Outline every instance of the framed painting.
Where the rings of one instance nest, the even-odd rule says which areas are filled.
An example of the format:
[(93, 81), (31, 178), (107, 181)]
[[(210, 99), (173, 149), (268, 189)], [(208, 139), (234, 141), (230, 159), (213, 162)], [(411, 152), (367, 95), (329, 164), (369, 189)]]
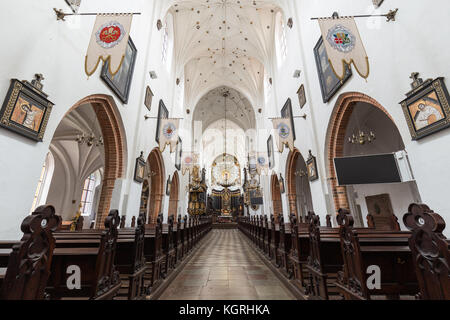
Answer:
[(124, 104), (128, 103), (129, 94), (134, 71), (135, 64), (136, 62), (137, 50), (130, 36), (128, 44), (123, 62), (121, 67), (117, 74), (113, 78), (109, 72), (109, 61), (104, 63), (101, 74), (101, 78), (110, 88)]
[(428, 80), (408, 94), (408, 98), (401, 103), (408, 126), (413, 140), (419, 140), (425, 137), (449, 127), (450, 127), (450, 119), (449, 94), (442, 77), (434, 80)]
[(149, 112), (150, 111), (151, 111), (152, 100), (154, 95), (152, 91), (148, 85), (146, 89), (145, 101), (144, 103)]
[(346, 65), (346, 73), (345, 77), (341, 82), (332, 70), (326, 50), (322, 37), (321, 36), (314, 49), (314, 52), (316, 63), (320, 84), (323, 100), (324, 103), (326, 103), (331, 100), (331, 99), (348, 80), (352, 75), (352, 71), (350, 67)]
[(317, 168), (317, 164), (316, 157), (313, 156), (311, 150), (309, 152), (309, 157), (307, 161), (307, 165), (308, 177), (310, 181), (314, 181), (319, 179)]
[(12, 78), (10, 87), (4, 101), (0, 114), (0, 126), (26, 137), (42, 143), (48, 121), (54, 104), (47, 99), (47, 95), (35, 87), (27, 81), (20, 81)]
[(273, 137), (271, 134), (267, 141), (267, 145), (269, 164), (269, 169), (272, 169), (275, 165), (274, 148)]
[(144, 181), (145, 175), (145, 167), (146, 163), (144, 158), (143, 156), (143, 152), (141, 152), (141, 156), (136, 159), (135, 169), (134, 180), (139, 183), (141, 183)]
[(178, 171), (181, 170), (181, 166), (182, 152), (182, 140), (179, 136), (178, 140), (177, 149), (176, 147), (175, 162), (175, 167)]
[(171, 192), (171, 184), (172, 182), (170, 174), (166, 183), (166, 196), (170, 196)]
[(284, 194), (285, 192), (285, 182), (283, 177), (281, 173), (280, 176), (279, 180), (280, 190), (281, 194)]
[(299, 101), (300, 108), (302, 109), (305, 105), (307, 101), (306, 100), (305, 89), (303, 84), (302, 84), (297, 92), (298, 97)]
[(281, 116), (284, 118), (288, 118), (290, 119), (293, 136), (293, 139), (295, 142), (296, 138), (295, 127), (293, 115), (292, 106), (292, 102), (290, 98), (289, 98), (281, 110)]
[(169, 115), (169, 114), (168, 110), (163, 101), (164, 100), (160, 100), (159, 105), (157, 121), (156, 132), (155, 139), (158, 144), (159, 144), (160, 131), (161, 119), (168, 119)]

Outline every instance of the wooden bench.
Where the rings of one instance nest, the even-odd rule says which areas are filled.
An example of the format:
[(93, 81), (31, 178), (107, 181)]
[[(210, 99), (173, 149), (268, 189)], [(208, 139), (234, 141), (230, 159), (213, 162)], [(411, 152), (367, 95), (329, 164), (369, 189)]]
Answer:
[(268, 251), (268, 255), (269, 259), (276, 267), (280, 267), (280, 263), (278, 259), (277, 253), (279, 242), (279, 224), (276, 223), (274, 215), (271, 215), (271, 220), (269, 224), (267, 225), (268, 229), (267, 233), (270, 237), (266, 240), (269, 242)]
[[(414, 296), (419, 292), (411, 251), (408, 245), (408, 240), (411, 232), (393, 231), (385, 231), (370, 229), (357, 229), (353, 227), (354, 221), (350, 213), (346, 210), (341, 209), (338, 216), (340, 242), (343, 262), (343, 270), (339, 274), (336, 286), (346, 300), (366, 300), (385, 296), (391, 299), (398, 299), (402, 296)], [(368, 271), (370, 266), (375, 266), (381, 272), (379, 287), (368, 286), (368, 280), (371, 275)]]
[(407, 228), (412, 231), (408, 242), (411, 252), (420, 291), (417, 298), (427, 300), (450, 300), (450, 241), (441, 233), (445, 228), (445, 222), (439, 214), (435, 213), (426, 205), (413, 204), (408, 207), (408, 213), (404, 215), (403, 220)]
[(174, 268), (175, 266), (175, 252), (173, 240), (173, 226), (174, 222), (172, 216), (169, 216), (167, 224), (163, 225), (162, 236), (163, 260), (163, 278), (167, 277)]
[(4, 300), (42, 300), (47, 298), (45, 291), (50, 274), (55, 245), (55, 240), (52, 233), (60, 227), (61, 223), (61, 217), (55, 215), (55, 209), (51, 206), (40, 206), (32, 214), (24, 219), (21, 225), (21, 229), (24, 234), (22, 238), (19, 242), (12, 242), (6, 241), (2, 242), (0, 252), (0, 272), (1, 298)]
[(306, 266), (308, 262), (309, 252), (310, 254), (309, 242), (308, 223), (298, 222), (296, 215), (291, 215), (290, 219), (291, 233), (291, 250), (289, 258), (292, 266), (293, 276), (292, 283), (305, 295), (307, 291), (307, 281), (308, 271)]
[(291, 245), (291, 235), (290, 224), (285, 224), (283, 215), (279, 215), (279, 239), (278, 246), (276, 254), (277, 259), (277, 264), (282, 272), (286, 277), (290, 279), (293, 273), (289, 257), (290, 257)]
[[(73, 298), (102, 300), (111, 299), (116, 295), (121, 286), (120, 277), (115, 265), (115, 258), (117, 246), (118, 232), (117, 228), (120, 222), (119, 214), (117, 210), (111, 210), (105, 221), (105, 229), (100, 232), (97, 230), (91, 230), (84, 232), (70, 233), (72, 232), (55, 232), (56, 246), (54, 250), (51, 268), (51, 274), (47, 283), (47, 290), (51, 299)], [(68, 288), (67, 282), (70, 275), (66, 273), (70, 266), (75, 266), (79, 268), (81, 273), (81, 287), (74, 289)]]
[(144, 254), (147, 266), (144, 278), (144, 285), (146, 294), (149, 295), (162, 283), (163, 264), (162, 241), (162, 215), (159, 215), (157, 219), (155, 224), (147, 224), (145, 227), (144, 250)]

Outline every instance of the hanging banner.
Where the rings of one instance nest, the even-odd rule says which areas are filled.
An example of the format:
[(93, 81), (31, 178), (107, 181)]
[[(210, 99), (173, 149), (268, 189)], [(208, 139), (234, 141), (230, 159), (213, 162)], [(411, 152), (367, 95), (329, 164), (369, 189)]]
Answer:
[(169, 144), (171, 153), (175, 152), (178, 141), (179, 136), (178, 132), (179, 126), (179, 119), (172, 119), (161, 119), (160, 125), (159, 142), (160, 152), (164, 152), (167, 144)]
[(366, 79), (369, 75), (370, 70), (368, 57), (362, 41), (355, 21), (353, 17), (344, 17), (340, 18), (322, 18), (318, 19), (327, 54), (329, 59), (330, 64), (336, 76), (341, 80), (345, 79), (346, 73), (345, 64), (349, 65), (353, 63), (358, 73), (362, 78)]
[(91, 76), (96, 70), (101, 60), (105, 63), (109, 60), (109, 72), (113, 77), (120, 69), (124, 60), (133, 16), (132, 14), (98, 14), (96, 20), (85, 60), (85, 71), (88, 76)]
[(183, 152), (182, 165), (182, 166), (181, 170), (183, 175), (185, 175), (187, 170), (191, 175), (195, 166), (198, 166), (199, 156), (197, 153), (191, 152)]
[(259, 176), (262, 172), (263, 170), (267, 176), (269, 172), (269, 162), (267, 152), (259, 152), (258, 154), (257, 152), (256, 170)]
[(275, 129), (277, 138), (278, 152), (282, 153), (284, 149), (284, 146), (287, 145), (292, 152), (294, 149), (294, 142), (291, 125), (291, 120), (288, 118), (278, 118), (272, 120), (274, 129)]

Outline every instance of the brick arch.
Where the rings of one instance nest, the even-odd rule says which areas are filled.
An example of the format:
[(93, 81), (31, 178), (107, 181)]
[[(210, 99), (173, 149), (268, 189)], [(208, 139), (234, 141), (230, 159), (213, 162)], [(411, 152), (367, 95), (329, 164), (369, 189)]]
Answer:
[(272, 198), (273, 210), (274, 217), (277, 221), (278, 216), (283, 214), (282, 205), (281, 193), (279, 180), (277, 175), (273, 174), (271, 178), (271, 194)]
[(345, 186), (338, 186), (337, 178), (334, 166), (334, 158), (343, 156), (346, 130), (355, 105), (356, 103), (360, 102), (369, 104), (379, 109), (395, 124), (392, 117), (382, 105), (374, 99), (362, 93), (356, 92), (348, 92), (340, 95), (336, 103), (329, 122), (325, 145), (326, 147), (325, 154), (327, 155), (326, 159), (327, 175), (330, 191), (332, 192), (334, 204), (336, 212), (341, 208), (349, 209), (349, 201), (347, 195), (347, 190)]
[(177, 171), (175, 171), (172, 178), (169, 202), (168, 216), (173, 216), (175, 222), (176, 220), (177, 222), (177, 214), (179, 199), (179, 184), (180, 184), (179, 180), (179, 176)]
[(162, 155), (159, 148), (155, 148), (150, 153), (147, 160), (148, 165), (150, 170), (149, 174), (151, 178), (150, 189), (149, 214), (147, 221), (150, 223), (154, 223), (157, 217), (161, 212), (164, 195), (165, 171), (164, 163)]
[(90, 104), (93, 108), (102, 131), (102, 135), (104, 140), (105, 164), (102, 186), (96, 218), (96, 227), (100, 229), (104, 227), (104, 222), (109, 213), (111, 201), (116, 179), (122, 178), (125, 172), (127, 157), (127, 151), (125, 130), (123, 124), (120, 113), (114, 100), (111, 96), (102, 94), (95, 94), (83, 98), (68, 110), (65, 116), (75, 109), (83, 105)]
[(300, 160), (304, 162), (306, 168), (306, 163), (303, 156), (297, 148), (293, 148), (295, 149), (289, 153), (286, 166), (287, 188), (290, 214), (295, 214), (297, 218), (299, 218), (299, 214), (297, 206), (297, 192), (296, 181), (297, 161)]

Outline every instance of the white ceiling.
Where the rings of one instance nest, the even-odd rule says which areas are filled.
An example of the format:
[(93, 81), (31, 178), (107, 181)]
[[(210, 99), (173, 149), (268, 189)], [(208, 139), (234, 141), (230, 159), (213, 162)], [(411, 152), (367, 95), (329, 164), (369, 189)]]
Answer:
[(273, 60), (275, 19), (277, 12), (281, 12), (276, 0), (176, 0), (167, 12), (173, 15), (174, 29), (174, 56), (177, 76), (181, 78), (184, 73), (186, 107), (193, 108), (201, 97), (214, 88), (225, 85), (239, 90), (248, 97), (252, 105), (256, 108), (263, 100), (264, 70), (268, 68)]
[(195, 109), (193, 116), (193, 121), (201, 121), (203, 130), (204, 131), (212, 124), (221, 119), (225, 118), (225, 99), (223, 96), (224, 91), (230, 93), (226, 100), (227, 118), (231, 120), (245, 131), (252, 128), (255, 128), (256, 124), (255, 113), (253, 107), (245, 96), (236, 90), (222, 86), (212, 90), (200, 99)]

